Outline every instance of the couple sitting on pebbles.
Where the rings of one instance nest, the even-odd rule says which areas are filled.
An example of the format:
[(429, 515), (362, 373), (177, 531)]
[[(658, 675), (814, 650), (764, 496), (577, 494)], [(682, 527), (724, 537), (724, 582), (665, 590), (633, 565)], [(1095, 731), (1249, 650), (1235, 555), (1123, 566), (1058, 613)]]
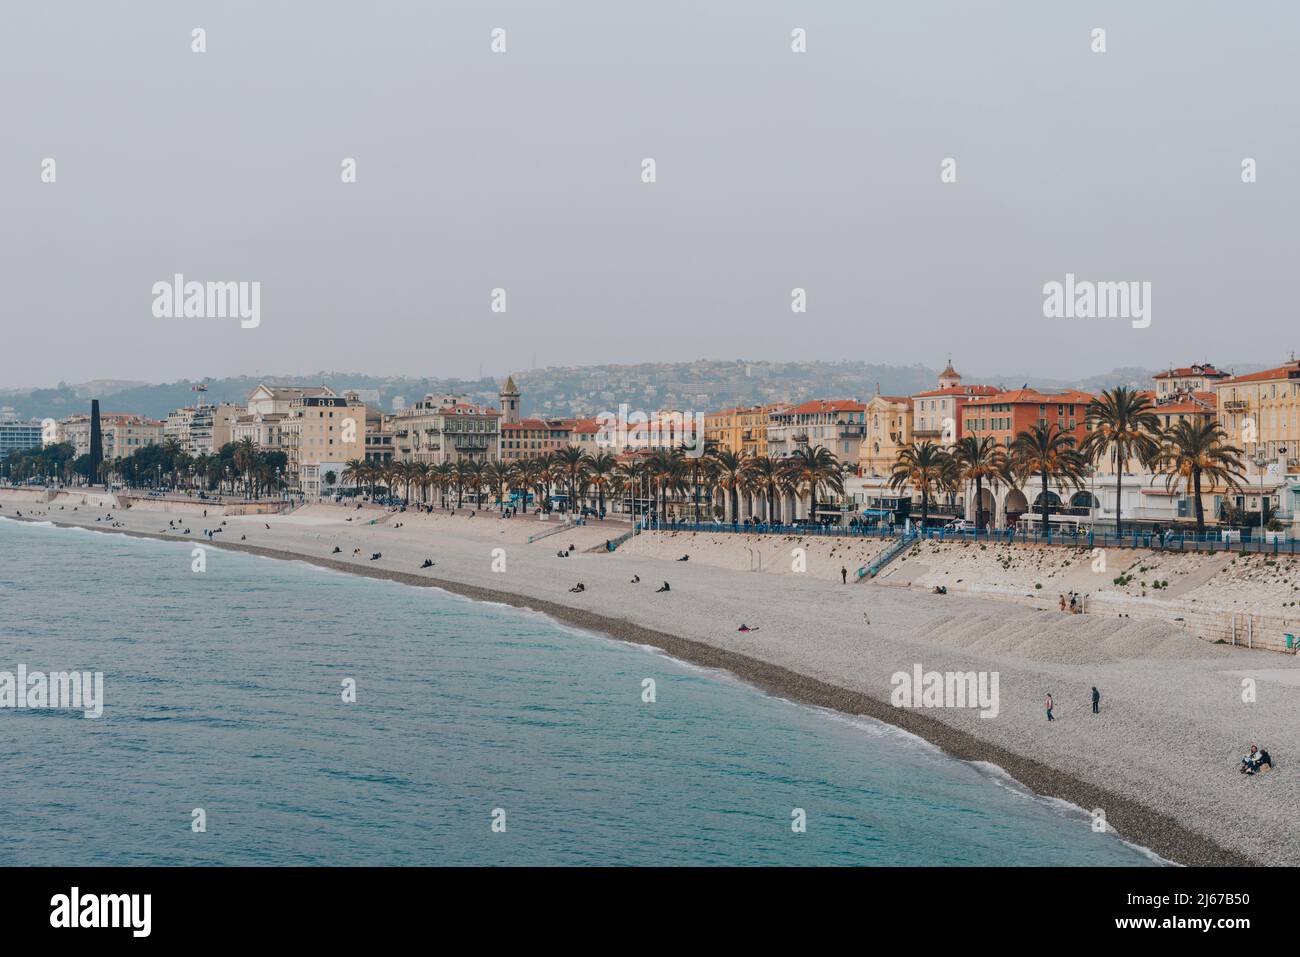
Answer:
[(1256, 745), (1252, 744), (1247, 755), (1243, 757), (1239, 769), (1240, 773), (1251, 775), (1273, 769), (1273, 763), (1267, 750), (1258, 749)]

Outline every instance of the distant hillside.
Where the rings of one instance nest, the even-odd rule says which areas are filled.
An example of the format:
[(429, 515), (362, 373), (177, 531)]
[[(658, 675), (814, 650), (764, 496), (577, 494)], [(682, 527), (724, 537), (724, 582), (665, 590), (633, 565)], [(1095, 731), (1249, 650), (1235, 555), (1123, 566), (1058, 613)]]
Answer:
[[(591, 416), (626, 403), (631, 411), (676, 408), (686, 411), (708, 411), (734, 406), (779, 402), (797, 402), (815, 398), (854, 398), (865, 400), (875, 393), (908, 395), (934, 387), (940, 369), (916, 365), (903, 367), (854, 361), (773, 363), (738, 360), (700, 360), (692, 362), (545, 368), (516, 372), (514, 378), (523, 395), (523, 413), (536, 416)], [(22, 418), (60, 417), (89, 410), (89, 399), (97, 396), (105, 412), (132, 412), (160, 419), (174, 409), (193, 404), (199, 397), (191, 380), (154, 384), (106, 380), (45, 389), (0, 391), (0, 406), (12, 406)], [(360, 373), (324, 372), (300, 377), (240, 377), (205, 380), (207, 402), (243, 402), (257, 383), (329, 385), (337, 390), (360, 389), (389, 411), (397, 400), (408, 404), (431, 392), (463, 393), (480, 402), (495, 404), (501, 380), (490, 378), (474, 380), (368, 376)], [(1150, 389), (1155, 370), (1124, 368), (1076, 379), (1052, 379), (1020, 373), (986, 375), (956, 365), (966, 382), (1009, 387), (1076, 388), (1094, 392), (1120, 385)], [(1264, 368), (1261, 364), (1243, 364), (1232, 368), (1239, 374)]]

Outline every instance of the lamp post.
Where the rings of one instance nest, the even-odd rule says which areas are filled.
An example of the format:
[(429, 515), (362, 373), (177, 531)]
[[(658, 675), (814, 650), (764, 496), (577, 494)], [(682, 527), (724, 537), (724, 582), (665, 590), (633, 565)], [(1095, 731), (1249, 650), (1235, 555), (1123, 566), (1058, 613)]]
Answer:
[(1265, 529), (1265, 514), (1266, 510), (1265, 499), (1265, 486), (1266, 468), (1268, 461), (1261, 448), (1256, 455), (1254, 462), (1259, 470), (1260, 474), (1260, 491), (1259, 495), (1260, 515), (1260, 541), (1263, 542)]

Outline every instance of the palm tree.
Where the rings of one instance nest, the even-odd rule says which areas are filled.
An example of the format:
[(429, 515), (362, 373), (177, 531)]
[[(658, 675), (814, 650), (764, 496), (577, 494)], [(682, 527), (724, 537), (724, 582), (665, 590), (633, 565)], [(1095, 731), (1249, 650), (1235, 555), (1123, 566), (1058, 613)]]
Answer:
[(235, 467), (244, 476), (246, 497), (248, 497), (249, 485), (252, 470), (259, 456), (258, 445), (249, 437), (245, 437), (236, 442), (232, 460)]
[(637, 505), (643, 488), (647, 488), (649, 481), (649, 469), (642, 456), (634, 456), (625, 462), (618, 465), (616, 473), (619, 484), (631, 503), (631, 517), (635, 523), (637, 515)]
[(447, 508), (447, 492), (455, 486), (456, 476), (454, 466), (449, 462), (444, 461), (430, 468), (429, 476), (431, 485), (439, 492), (441, 508)]
[(658, 512), (661, 523), (667, 519), (667, 507), (670, 490), (674, 495), (683, 487), (682, 478), (684, 471), (681, 451), (674, 449), (657, 448), (646, 459), (648, 473), (657, 491), (659, 501)]
[[(690, 476), (690, 492), (693, 504), (693, 515), (694, 521), (697, 525), (700, 519), (699, 512), (701, 487), (707, 487), (706, 478), (711, 472), (713, 465), (713, 454), (716, 450), (716, 444), (714, 440), (705, 439), (701, 453), (686, 459), (686, 468)], [(684, 444), (679, 450), (684, 458), (687, 450)]]
[(919, 443), (913, 442), (900, 448), (891, 472), (889, 486), (898, 491), (907, 486), (920, 493), (922, 498), (922, 512), (920, 526), (923, 532), (932, 494), (943, 481), (946, 473), (951, 473), (951, 458), (946, 450), (926, 440)]
[(1227, 443), (1227, 435), (1217, 422), (1210, 420), (1199, 423), (1181, 420), (1163, 433), (1163, 444), (1152, 465), (1156, 472), (1166, 474), (1166, 489), (1180, 479), (1192, 492), (1195, 504), (1197, 536), (1205, 534), (1205, 523), (1201, 498), (1203, 477), (1216, 486), (1240, 487), (1245, 481), (1244, 464), (1240, 457), (1244, 451)]
[(364, 478), (365, 464), (362, 460), (356, 458), (346, 461), (341, 479), (343, 483), (354, 482), (359, 495)]
[(843, 494), (843, 476), (837, 457), (823, 446), (797, 448), (784, 464), (791, 483), (796, 490), (806, 486), (809, 495), (808, 517), (811, 521), (816, 522), (815, 509), (818, 489), (824, 486), (838, 493)]
[(485, 464), (482, 471), (482, 478), (495, 493), (498, 504), (503, 505), (505, 496), (504, 489), (510, 480), (512, 472), (511, 468), (503, 462), (494, 460)]
[(985, 481), (995, 490), (1006, 478), (1008, 463), (1006, 454), (991, 436), (979, 437), (967, 434), (958, 440), (951, 454), (956, 467), (959, 484), (963, 488), (973, 482), (975, 486), (975, 523), (977, 529), (984, 528), (982, 494)]
[(767, 505), (767, 524), (775, 524), (775, 503), (777, 496), (788, 489), (787, 475), (780, 461), (761, 454), (748, 459), (745, 464), (745, 474), (750, 485), (765, 497)]
[(597, 491), (599, 515), (604, 517), (606, 489), (610, 487), (613, 481), (618, 461), (614, 455), (606, 451), (600, 451), (589, 459), (587, 466), (587, 473), (590, 478), (591, 484)]
[(1010, 451), (1011, 468), (1021, 481), (1031, 476), (1040, 476), (1042, 484), (1040, 498), (1042, 525), (1045, 533), (1049, 526), (1049, 480), (1077, 488), (1081, 487), (1087, 464), (1085, 456), (1076, 449), (1073, 435), (1050, 423), (1038, 422), (1028, 430), (1020, 432), (1013, 442)]
[(1143, 465), (1151, 463), (1160, 451), (1160, 426), (1150, 396), (1122, 386), (1105, 392), (1089, 404), (1085, 420), (1089, 430), (1079, 450), (1085, 458), (1098, 462), (1109, 453), (1113, 457), (1116, 471), (1116, 536), (1122, 535), (1122, 482), (1128, 462), (1134, 457)]
[(427, 462), (419, 461), (412, 461), (408, 466), (411, 481), (419, 492), (421, 505), (427, 502), (427, 491), (430, 485), (431, 466)]
[(585, 449), (572, 445), (568, 445), (554, 453), (554, 460), (566, 476), (568, 481), (569, 507), (571, 511), (576, 510), (577, 506), (577, 494), (578, 476), (585, 468), (589, 457)]
[(714, 453), (713, 457), (715, 469), (714, 476), (717, 484), (727, 496), (730, 507), (731, 521), (738, 522), (739, 491), (744, 479), (747, 457), (744, 453), (736, 454), (727, 448)]
[(512, 494), (522, 491), (519, 507), (526, 512), (528, 495), (531, 489), (529, 478), (529, 472), (526, 460), (520, 460), (511, 464), (509, 468), (509, 486)]

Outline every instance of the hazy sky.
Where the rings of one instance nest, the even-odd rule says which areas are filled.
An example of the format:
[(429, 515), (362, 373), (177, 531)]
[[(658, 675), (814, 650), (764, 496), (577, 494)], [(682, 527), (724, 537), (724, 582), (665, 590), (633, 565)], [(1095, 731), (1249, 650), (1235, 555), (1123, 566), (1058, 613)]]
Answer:
[[(521, 2), (5, 2), (0, 37), (0, 388), (107, 377), (156, 381), (214, 375), (345, 370), (384, 374), (497, 375), (534, 365), (710, 358), (840, 359), (939, 365), (950, 350), (962, 372), (1083, 373), (1197, 360), (1280, 362), (1299, 340), (1294, 281), (1300, 243), (1300, 2), (867, 2), (863, 0), (525, 0)], [(1152, 322), (1044, 319), (1042, 285), (1070, 272), (1087, 279), (1152, 282)], [(237, 320), (154, 318), (151, 286), (179, 272), (189, 279), (261, 282), (261, 325), (242, 330)], [(808, 313), (791, 314), (791, 288), (807, 289)], [(507, 313), (490, 312), (492, 288), (507, 289)], [(1258, 183), (1242, 184), (1242, 158), (1258, 161)], [(343, 158), (356, 158), (357, 183), (340, 182)], [(957, 160), (957, 183), (939, 182), (944, 158)], [(194, 27), (206, 29), (207, 53), (190, 52)], [(642, 158), (655, 158), (657, 183), (641, 182)], [(807, 53), (791, 52), (793, 28), (807, 30)], [(490, 51), (494, 27), (506, 29), (507, 53)], [(1091, 52), (1093, 28), (1106, 29), (1106, 53)], [(56, 160), (57, 182), (41, 182), (43, 159)]]

